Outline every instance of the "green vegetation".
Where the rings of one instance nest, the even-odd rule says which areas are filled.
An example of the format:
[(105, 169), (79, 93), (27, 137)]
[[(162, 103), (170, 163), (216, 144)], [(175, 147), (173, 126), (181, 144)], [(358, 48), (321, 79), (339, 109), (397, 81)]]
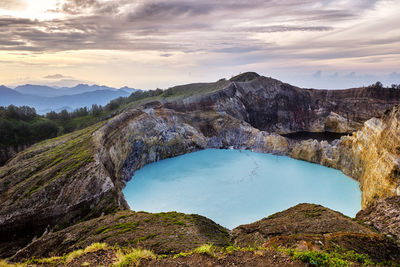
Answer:
[(138, 238), (133, 242), (135, 243), (139, 243), (155, 237), (156, 236), (158, 235), (156, 234), (149, 234), (149, 235)]
[(166, 222), (170, 224), (174, 224), (179, 225), (186, 226), (185, 220), (188, 219), (190, 220), (191, 218), (192, 217), (188, 216), (185, 214), (174, 212), (162, 212), (160, 213), (154, 214), (155, 216), (160, 217)]
[(0, 149), (5, 149), (9, 147), (12, 147), (17, 150), (21, 147), (26, 146), (45, 139), (57, 136), (58, 132), (58, 127), (55, 123), (37, 115), (35, 109), (26, 106), (18, 107), (11, 105), (8, 107), (0, 107)]
[(156, 255), (152, 252), (148, 250), (142, 249), (130, 249), (127, 253), (122, 250), (117, 251), (116, 255), (118, 260), (115, 262), (113, 266), (119, 267), (132, 266), (138, 266), (141, 259), (150, 259), (148, 258), (156, 259)]
[(367, 86), (367, 88), (372, 89), (379, 89), (388, 88), (395, 89), (397, 89), (395, 90), (400, 89), (400, 84), (392, 84), (391, 87), (384, 87), (384, 85), (379, 81), (378, 81), (374, 84), (370, 84), (372, 85)]
[(219, 80), (219, 81), (211, 83), (197, 83), (191, 84), (172, 87), (164, 91), (161, 95), (161, 97), (170, 99), (183, 98), (198, 94), (203, 94), (213, 92), (221, 89), (229, 84), (229, 80), (223, 79)]
[(215, 253), (216, 249), (212, 244), (205, 244), (193, 250), (193, 253), (201, 254), (205, 254), (210, 256), (215, 257)]
[(282, 249), (281, 247), (280, 251), (285, 253), (292, 257), (292, 259), (296, 260), (300, 260), (305, 263), (308, 263), (315, 266), (323, 266), (321, 267), (330, 266), (336, 267), (349, 266), (353, 263), (357, 263), (365, 266), (373, 266), (377, 264), (372, 261), (368, 256), (364, 254), (360, 254), (353, 251), (346, 251), (341, 249), (337, 249), (331, 252), (327, 252), (314, 250), (308, 250), (302, 251), (294, 249)]
[(121, 230), (120, 233), (123, 233), (135, 230), (139, 224), (138, 222), (132, 222), (134, 223), (129, 222), (127, 223), (119, 223), (114, 225), (110, 227), (101, 227), (96, 230), (96, 234), (103, 234), (108, 232), (117, 230)]
[[(39, 154), (35, 159), (36, 164), (35, 167), (28, 170), (20, 170), (23, 172), (28, 172), (26, 182), (32, 181), (31, 186), (23, 197), (29, 196), (38, 191), (44, 186), (61, 177), (70, 177), (82, 167), (93, 161), (93, 146), (91, 137), (91, 133), (99, 127), (99, 125), (95, 125), (86, 129), (76, 132), (70, 136), (59, 137), (50, 141), (45, 141), (37, 145), (35, 149), (47, 148), (50, 147), (45, 153)], [(49, 142), (53, 142), (53, 146), (49, 146)], [(29, 148), (26, 153), (30, 152)]]

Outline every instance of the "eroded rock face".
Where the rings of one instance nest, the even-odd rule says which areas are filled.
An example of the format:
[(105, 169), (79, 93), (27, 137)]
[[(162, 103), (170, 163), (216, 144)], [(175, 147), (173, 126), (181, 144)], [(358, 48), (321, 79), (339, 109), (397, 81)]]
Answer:
[(381, 199), (377, 201), (371, 205), (367, 208), (359, 212), (356, 217), (360, 220), (364, 221), (368, 225), (373, 227), (379, 231), (388, 235), (390, 235), (400, 240), (400, 199), (399, 195), (394, 197), (390, 197), (385, 199)]
[[(228, 148), (247, 149), (257, 152), (281, 154), (317, 163), (342, 170), (346, 174), (360, 181), (363, 192), (363, 208), (377, 199), (395, 195), (398, 190), (397, 148), (398, 138), (398, 112), (394, 111), (379, 119), (384, 110), (400, 102), (400, 91), (388, 89), (312, 90), (298, 88), (273, 79), (251, 74), (235, 77), (223, 89), (205, 94), (199, 94), (184, 98), (147, 103), (137, 109), (129, 109), (104, 123), (65, 136), (40, 143), (22, 152), (0, 169), (0, 256), (8, 256), (49, 230), (56, 230), (86, 219), (128, 208), (121, 191), (124, 185), (137, 169), (151, 162), (207, 148)], [(278, 134), (300, 131), (322, 132), (327, 131), (346, 133), (356, 130), (360, 131), (332, 143), (309, 140), (300, 142), (286, 139)]]

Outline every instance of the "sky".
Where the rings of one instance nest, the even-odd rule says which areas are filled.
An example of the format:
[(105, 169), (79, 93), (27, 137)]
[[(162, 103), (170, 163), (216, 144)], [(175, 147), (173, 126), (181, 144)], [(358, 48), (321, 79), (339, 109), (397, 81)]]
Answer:
[(400, 82), (400, 0), (218, 0), (33, 0), (0, 0), (0, 84), (11, 86), (29, 83), (65, 86), (71, 86), (79, 83), (100, 84), (116, 87), (127, 86), (144, 89), (167, 88), (174, 85), (196, 82), (216, 81), (221, 78), (229, 78), (242, 72), (253, 71), (265, 76), (276, 78), (300, 87), (337, 89), (367, 85), (379, 80), (387, 85)]

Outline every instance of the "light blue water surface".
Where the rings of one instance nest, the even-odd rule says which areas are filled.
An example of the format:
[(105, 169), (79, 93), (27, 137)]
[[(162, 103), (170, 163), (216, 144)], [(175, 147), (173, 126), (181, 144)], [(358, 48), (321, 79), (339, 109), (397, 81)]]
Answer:
[(337, 170), (306, 162), (292, 159), (288, 157), (257, 153), (244, 150), (226, 150), (208, 149), (149, 164), (145, 166), (136, 172), (123, 191), (126, 199), (132, 210), (153, 212), (174, 211), (199, 214), (207, 217), (221, 225), (231, 229), (241, 224), (247, 224), (268, 216), (276, 212), (281, 211), (300, 203), (315, 203), (341, 212), (346, 215), (353, 217), (361, 207), (361, 194), (358, 183)]

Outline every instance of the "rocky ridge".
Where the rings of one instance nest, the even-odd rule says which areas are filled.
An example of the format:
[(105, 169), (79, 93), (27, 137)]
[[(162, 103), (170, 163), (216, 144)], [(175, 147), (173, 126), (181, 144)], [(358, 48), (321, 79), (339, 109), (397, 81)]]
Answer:
[[(139, 108), (128, 109), (108, 121), (74, 133), (40, 143), (20, 153), (0, 169), (0, 256), (9, 256), (29, 243), (32, 239), (50, 231), (56, 231), (78, 222), (128, 208), (121, 191), (124, 185), (137, 169), (151, 162), (207, 148), (233, 148), (248, 149), (258, 152), (285, 155), (339, 169), (351, 177), (359, 181), (363, 192), (363, 208), (378, 200), (398, 194), (397, 132), (398, 110), (384, 112), (400, 102), (400, 91), (389, 89), (360, 88), (345, 90), (324, 90), (302, 89), (253, 73), (246, 73), (227, 81), (219, 82), (217, 89), (182, 97), (171, 97), (143, 103)], [(291, 140), (279, 134), (298, 132), (330, 132), (345, 133), (357, 132), (332, 143), (314, 140), (301, 141)]]

